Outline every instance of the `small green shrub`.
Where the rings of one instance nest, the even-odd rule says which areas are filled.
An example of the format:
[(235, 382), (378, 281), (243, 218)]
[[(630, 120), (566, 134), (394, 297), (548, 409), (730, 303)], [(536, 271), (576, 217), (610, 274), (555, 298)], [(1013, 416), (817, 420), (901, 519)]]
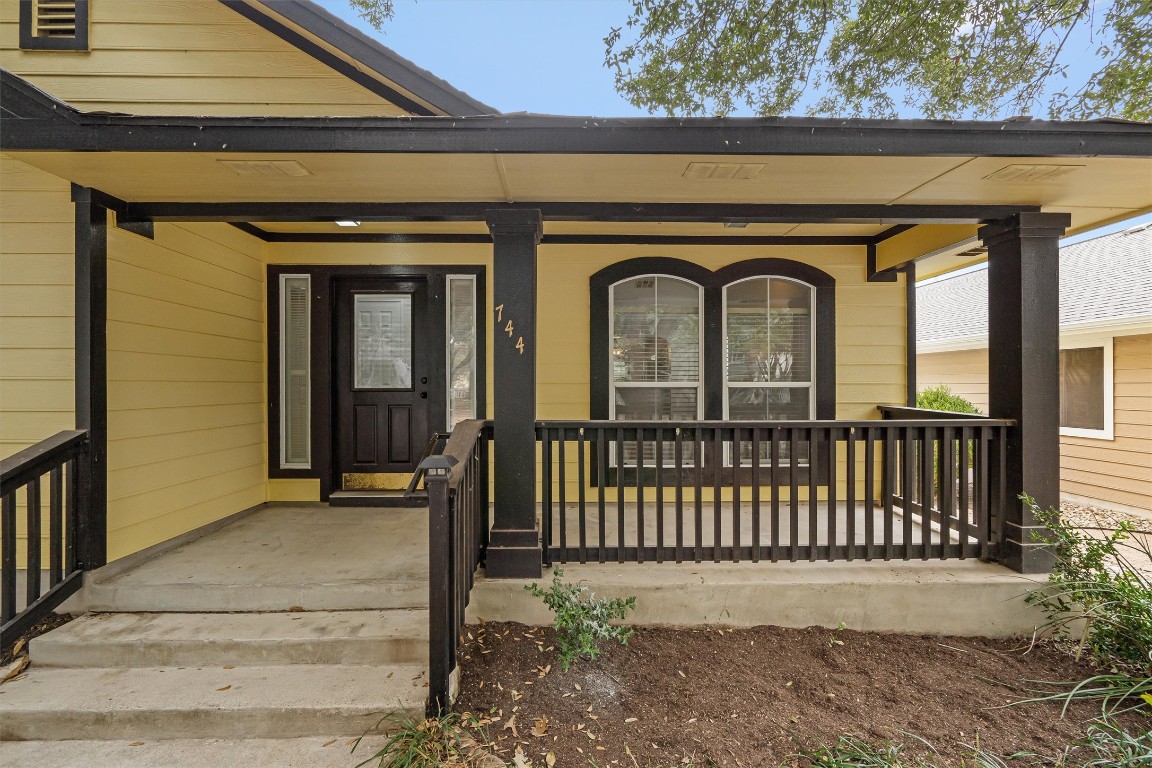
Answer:
[(352, 753), (356, 751), (364, 737), (371, 734), (390, 731), (387, 741), (373, 754), (354, 767), (359, 768), (372, 764), (378, 768), (435, 768), (446, 765), (465, 767), (478, 764), (487, 753), (486, 747), (487, 737), (480, 733), (483, 743), (472, 737), (464, 728), (465, 723), (458, 714), (449, 713), (439, 717), (422, 720), (395, 714), (386, 715), (364, 734), (353, 742)]
[(625, 645), (634, 632), (630, 628), (611, 625), (611, 620), (624, 620), (630, 610), (635, 610), (636, 597), (610, 599), (594, 597), (584, 585), (562, 583), (563, 570), (555, 569), (551, 587), (545, 591), (534, 582), (524, 589), (542, 600), (555, 615), (554, 626), (558, 632), (559, 658), (563, 670), (567, 671), (572, 662), (578, 658), (594, 660), (599, 656), (601, 643), (614, 640)]
[(918, 408), (952, 412), (959, 413), (978, 414), (982, 412), (970, 401), (952, 393), (947, 385), (941, 384), (934, 387), (929, 387), (918, 391), (916, 397), (916, 404)]

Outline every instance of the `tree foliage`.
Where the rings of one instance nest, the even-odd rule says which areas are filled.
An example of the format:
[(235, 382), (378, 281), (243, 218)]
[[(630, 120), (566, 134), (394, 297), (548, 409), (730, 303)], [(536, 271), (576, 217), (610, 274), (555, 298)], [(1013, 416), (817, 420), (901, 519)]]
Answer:
[[(617, 90), (635, 106), (676, 115), (725, 115), (745, 105), (760, 115), (784, 115), (803, 107), (813, 115), (884, 117), (911, 112), (930, 118), (1000, 117), (1046, 111), (1053, 119), (1083, 119), (1107, 115), (1142, 120), (1152, 120), (1152, 0), (633, 0), (628, 20), (605, 37), (607, 66), (615, 70)], [(1073, 31), (1091, 38), (1098, 67), (1080, 83), (1071, 79), (1068, 44)]]

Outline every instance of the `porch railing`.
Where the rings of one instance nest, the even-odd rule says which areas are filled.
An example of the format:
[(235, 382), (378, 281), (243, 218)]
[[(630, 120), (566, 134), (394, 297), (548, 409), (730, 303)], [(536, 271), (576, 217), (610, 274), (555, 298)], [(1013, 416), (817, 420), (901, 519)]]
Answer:
[[(545, 562), (756, 561), (995, 558), (999, 546), (1004, 468), (1001, 446), (1014, 422), (1000, 419), (924, 419), (881, 421), (698, 422), (572, 421), (537, 421), (537, 438), (541, 445), (541, 520)], [(924, 499), (931, 499), (929, 516), (922, 515)]]
[[(81, 586), (86, 553), (90, 459), (88, 432), (84, 431), (63, 431), (0, 462), (0, 612), (2, 645), (8, 645), (33, 626)], [(25, 534), (25, 562), (18, 562), (18, 535)], [(24, 512), (25, 527), (20, 533), (17, 526), (20, 509)], [(22, 589), (18, 583), (21, 572), (25, 575)], [(42, 555), (47, 543), (47, 563)]]
[(429, 502), (429, 683), (428, 714), (437, 716), (449, 710), (458, 680), (456, 676), (458, 644), (476, 571), (483, 560), (488, 541), (489, 448), (491, 424), (482, 420), (460, 422), (453, 430), (441, 454), (429, 457), (421, 463)]

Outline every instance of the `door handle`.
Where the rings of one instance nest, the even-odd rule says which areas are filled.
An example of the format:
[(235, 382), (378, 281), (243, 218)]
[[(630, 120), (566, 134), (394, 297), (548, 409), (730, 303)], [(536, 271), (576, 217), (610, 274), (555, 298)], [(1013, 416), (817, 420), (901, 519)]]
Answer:
[(428, 395), (429, 394), (425, 391), (421, 391), (423, 392), (420, 392), (420, 398), (423, 399), (427, 399)]

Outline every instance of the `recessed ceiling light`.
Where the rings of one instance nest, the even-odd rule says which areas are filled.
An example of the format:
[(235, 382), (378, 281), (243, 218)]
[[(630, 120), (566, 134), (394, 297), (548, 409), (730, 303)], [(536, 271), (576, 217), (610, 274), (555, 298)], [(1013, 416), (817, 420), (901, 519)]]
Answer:
[(360, 226), (360, 222), (353, 220), (337, 220), (334, 222), (337, 226), (344, 227), (356, 227)]

